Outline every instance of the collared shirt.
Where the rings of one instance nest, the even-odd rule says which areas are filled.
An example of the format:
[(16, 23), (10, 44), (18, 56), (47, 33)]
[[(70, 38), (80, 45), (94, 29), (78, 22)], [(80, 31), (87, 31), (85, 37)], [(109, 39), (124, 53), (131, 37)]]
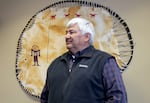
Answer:
[(104, 103), (128, 103), (127, 99), (127, 95), (125, 87), (123, 82), (121, 73), (119, 68), (114, 58), (109, 58), (106, 62), (104, 66), (103, 77), (104, 77), (103, 79), (104, 85), (106, 89), (106, 93), (107, 101)]

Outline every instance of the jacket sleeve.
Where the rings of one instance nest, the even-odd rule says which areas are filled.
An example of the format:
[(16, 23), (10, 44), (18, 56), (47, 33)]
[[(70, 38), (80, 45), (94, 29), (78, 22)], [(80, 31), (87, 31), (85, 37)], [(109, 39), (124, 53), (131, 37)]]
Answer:
[(110, 58), (106, 61), (106, 62), (104, 66), (103, 77), (104, 87), (106, 91), (106, 99), (105, 103), (128, 103), (127, 99), (127, 95), (124, 83), (123, 82), (122, 76), (120, 70), (120, 69), (117, 64), (115, 60), (116, 59)]

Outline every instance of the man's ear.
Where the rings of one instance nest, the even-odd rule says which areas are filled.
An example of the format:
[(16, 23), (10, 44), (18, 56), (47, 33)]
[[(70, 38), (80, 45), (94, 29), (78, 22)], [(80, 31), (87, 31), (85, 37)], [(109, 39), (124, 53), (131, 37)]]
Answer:
[(90, 33), (86, 33), (85, 36), (85, 41), (90, 41), (91, 35)]

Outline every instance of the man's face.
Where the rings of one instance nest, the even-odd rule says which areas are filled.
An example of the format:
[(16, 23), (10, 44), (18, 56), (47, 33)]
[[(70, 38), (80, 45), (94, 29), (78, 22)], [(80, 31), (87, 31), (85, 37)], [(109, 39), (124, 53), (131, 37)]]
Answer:
[(77, 24), (75, 24), (70, 26), (69, 26), (66, 31), (66, 36), (65, 37), (66, 41), (66, 45), (67, 49), (68, 49), (72, 52), (74, 53), (83, 49), (82, 48), (84, 45), (84, 41), (85, 43), (86, 36), (81, 34), (81, 32)]

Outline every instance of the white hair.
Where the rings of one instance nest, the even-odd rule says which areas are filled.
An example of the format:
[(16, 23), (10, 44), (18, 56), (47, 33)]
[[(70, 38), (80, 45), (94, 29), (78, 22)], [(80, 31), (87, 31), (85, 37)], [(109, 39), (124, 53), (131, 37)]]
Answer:
[(67, 28), (68, 27), (72, 25), (77, 24), (83, 35), (87, 33), (88, 33), (92, 36), (90, 36), (90, 40), (89, 43), (92, 45), (94, 41), (94, 37), (95, 33), (93, 25), (91, 22), (85, 19), (81, 18), (75, 18), (71, 19), (67, 24)]

